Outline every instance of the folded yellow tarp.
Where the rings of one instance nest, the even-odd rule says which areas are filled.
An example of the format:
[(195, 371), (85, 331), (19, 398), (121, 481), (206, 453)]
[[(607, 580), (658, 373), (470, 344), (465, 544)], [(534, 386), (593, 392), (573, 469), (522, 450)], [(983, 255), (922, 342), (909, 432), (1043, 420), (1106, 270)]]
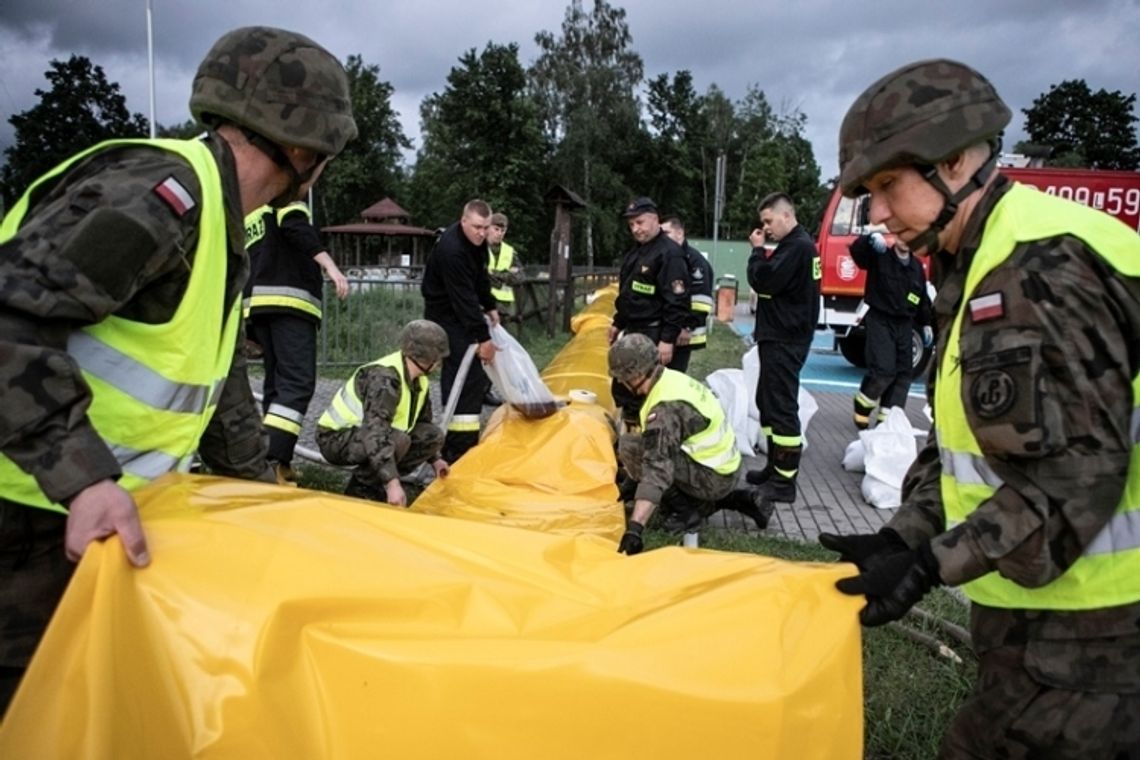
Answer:
[[(449, 477), (432, 482), (412, 505), (413, 511), (568, 535), (589, 534), (611, 540), (615, 549), (625, 528), (625, 517), (616, 486), (617, 462), (614, 451), (613, 406), (607, 364), (608, 339), (616, 288), (599, 290), (596, 299), (572, 320), (573, 337), (540, 375), (562, 406), (553, 416), (529, 421), (506, 403), (499, 408), (485, 427), (479, 443), (453, 464)], [(584, 390), (596, 397), (594, 403), (568, 402), (573, 390)]]
[(786, 563), (750, 555), (668, 548), (626, 558), (598, 538), (560, 536), (424, 515), (301, 489), (203, 477), (169, 476), (137, 493), (154, 563), (142, 571), (129, 568), (117, 539), (90, 546), (0, 730), (0, 758), (641, 758), (860, 758), (862, 751), (860, 640), (855, 612), (862, 600), (842, 596), (831, 586), (850, 566)]

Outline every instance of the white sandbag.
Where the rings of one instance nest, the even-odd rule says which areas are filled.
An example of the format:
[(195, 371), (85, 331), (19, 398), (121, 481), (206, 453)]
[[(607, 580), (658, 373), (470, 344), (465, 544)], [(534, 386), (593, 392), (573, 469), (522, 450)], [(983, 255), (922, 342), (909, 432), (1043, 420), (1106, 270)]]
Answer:
[(889, 410), (887, 418), (871, 430), (861, 431), (859, 436), (864, 448), (864, 464), (865, 474), (861, 489), (865, 502), (877, 508), (893, 508), (901, 505), (901, 489), (906, 473), (917, 455), (917, 446), (913, 429), (904, 411), (897, 407)]
[(865, 451), (864, 446), (861, 440), (858, 439), (851, 442), (847, 447), (841, 463), (844, 470), (850, 472), (861, 473), (865, 472)]
[(726, 369), (715, 370), (706, 377), (706, 383), (717, 398), (725, 412), (727, 420), (731, 426), (736, 440), (738, 450), (744, 455), (752, 456), (761, 449), (756, 448), (758, 441), (761, 437), (758, 416), (749, 412), (755, 410), (754, 385), (751, 391), (747, 386), (742, 369)]

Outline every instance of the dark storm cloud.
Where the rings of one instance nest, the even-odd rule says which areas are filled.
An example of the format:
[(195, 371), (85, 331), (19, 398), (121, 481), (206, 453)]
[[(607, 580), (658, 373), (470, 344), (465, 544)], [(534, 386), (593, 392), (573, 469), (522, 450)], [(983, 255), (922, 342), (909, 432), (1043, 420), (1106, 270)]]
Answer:
[[(1140, 91), (1140, 50), (1134, 34), (1140, 26), (1140, 4), (1133, 0), (1090, 0), (1080, 3), (1051, 0), (964, 0), (954, 3), (917, 3), (912, 0), (885, 0), (873, 3), (809, 0), (792, 3), (738, 3), (727, 0), (632, 0), (613, 4), (626, 9), (636, 51), (644, 58), (646, 77), (689, 69), (700, 92), (715, 82), (732, 99), (742, 98), (749, 83), (760, 85), (775, 109), (800, 109), (807, 117), (807, 133), (826, 177), (835, 172), (835, 136), (843, 113), (860, 90), (894, 67), (919, 58), (950, 57), (968, 62), (988, 75), (1015, 111), (1010, 140), (1018, 139), (1023, 121), (1021, 110), (1048, 87), (1065, 79), (1085, 78), (1093, 88)], [(171, 125), (187, 118), (185, 103), (194, 68), (213, 40), (234, 26), (271, 23), (301, 30), (342, 58), (358, 53), (395, 87), (394, 103), (410, 136), (417, 136), (421, 99), (445, 86), (447, 73), (467, 49), (481, 50), (488, 42), (518, 43), (524, 65), (536, 56), (535, 34), (543, 29), (559, 33), (566, 3), (519, 0), (485, 0), (478, 4), (425, 0), (415, 3), (378, 3), (360, 0), (284, 5), (263, 0), (177, 2), (153, 0), (158, 122)], [(32, 106), (50, 60), (79, 52), (104, 67), (109, 78), (120, 83), (133, 111), (147, 112), (145, 0), (0, 0), (0, 148), (12, 139), (7, 117)]]

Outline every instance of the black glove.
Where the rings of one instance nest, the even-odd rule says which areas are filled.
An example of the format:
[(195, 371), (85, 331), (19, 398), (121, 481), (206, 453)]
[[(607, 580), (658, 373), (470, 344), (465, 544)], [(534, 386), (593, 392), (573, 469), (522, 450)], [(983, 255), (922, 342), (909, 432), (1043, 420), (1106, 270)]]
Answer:
[(840, 554), (840, 561), (855, 563), (862, 571), (866, 569), (866, 562), (876, 555), (908, 550), (908, 546), (897, 532), (889, 528), (883, 528), (876, 534), (854, 534), (845, 536), (823, 533), (819, 535), (819, 542), (823, 547)]
[(941, 584), (938, 563), (931, 550), (929, 543), (924, 543), (916, 550), (900, 550), (877, 554), (867, 562), (867, 567), (858, 575), (836, 581), (836, 588), (843, 593), (850, 595), (866, 595), (868, 604), (860, 611), (860, 621), (864, 626), (875, 627), (899, 619), (932, 588)]
[(620, 541), (618, 552), (624, 554), (632, 556), (640, 553), (643, 549), (642, 533), (644, 529), (644, 525), (636, 521), (630, 521), (625, 532)]

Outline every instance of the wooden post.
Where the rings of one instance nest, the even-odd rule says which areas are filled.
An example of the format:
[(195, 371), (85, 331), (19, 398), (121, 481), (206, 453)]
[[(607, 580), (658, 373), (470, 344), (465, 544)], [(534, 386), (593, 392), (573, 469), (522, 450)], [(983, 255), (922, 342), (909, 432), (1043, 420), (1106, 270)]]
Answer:
[(547, 307), (547, 331), (549, 337), (553, 337), (558, 316), (558, 296), (561, 292), (563, 307), (563, 329), (568, 329), (574, 296), (571, 254), (572, 228), (572, 212), (587, 207), (581, 198), (571, 191), (559, 185), (553, 185), (543, 198), (555, 207), (555, 220), (550, 239), (550, 266), (549, 295)]

